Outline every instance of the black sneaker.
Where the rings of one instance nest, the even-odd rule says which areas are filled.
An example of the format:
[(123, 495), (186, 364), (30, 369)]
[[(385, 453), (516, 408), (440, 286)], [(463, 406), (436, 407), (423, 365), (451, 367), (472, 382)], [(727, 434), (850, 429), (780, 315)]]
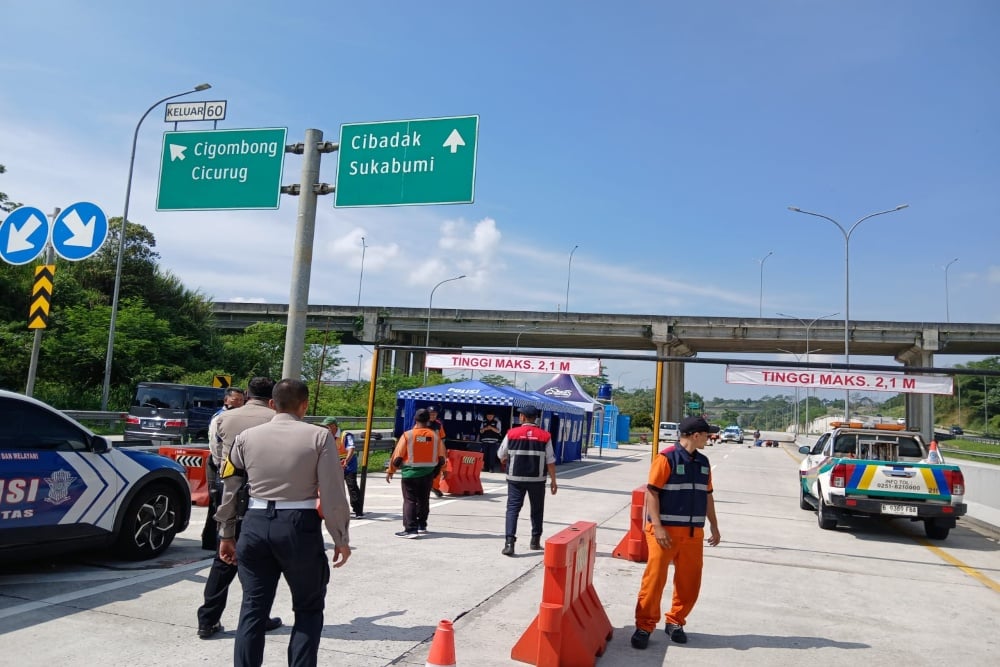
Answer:
[(682, 644), (687, 643), (688, 639), (682, 625), (667, 623), (665, 626), (665, 632), (673, 642)]
[(433, 492), (437, 498), (442, 498), (444, 494), (441, 490), (437, 489), (432, 489)]
[(199, 626), (197, 633), (200, 639), (208, 639), (223, 630), (223, 626), (217, 622), (216, 624), (210, 625)]
[(418, 527), (417, 532), (419, 534), (428, 534), (428, 530), (426, 526), (422, 526), (424, 527)]
[(265, 632), (270, 632), (279, 628), (282, 626), (282, 621), (280, 617), (273, 617), (269, 618), (265, 624)]
[(631, 638), (631, 644), (633, 648), (643, 650), (648, 647), (650, 636), (650, 632), (640, 629), (636, 629)]
[(406, 530), (394, 533), (395, 536), (400, 537), (406, 539), (414, 539), (419, 537), (418, 532), (414, 531), (404, 531)]

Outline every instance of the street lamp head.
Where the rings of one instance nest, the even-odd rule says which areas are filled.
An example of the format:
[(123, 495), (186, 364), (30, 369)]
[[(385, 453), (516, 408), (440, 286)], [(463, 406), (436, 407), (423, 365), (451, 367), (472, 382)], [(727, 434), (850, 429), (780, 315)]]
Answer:
[(907, 204), (902, 204), (895, 207), (894, 211), (898, 211), (903, 209), (908, 208), (909, 205)]
[(787, 206), (788, 210), (795, 212), (802, 212), (800, 208), (793, 206)]
[(194, 87), (194, 91), (198, 91), (198, 92), (206, 90), (212, 88), (211, 84), (207, 83), (203, 83)]

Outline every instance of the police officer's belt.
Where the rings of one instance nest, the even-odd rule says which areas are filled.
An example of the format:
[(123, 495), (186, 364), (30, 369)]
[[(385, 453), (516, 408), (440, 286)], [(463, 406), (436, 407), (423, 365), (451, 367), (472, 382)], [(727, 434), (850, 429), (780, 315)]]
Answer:
[(286, 510), (317, 509), (317, 503), (316, 499), (301, 501), (271, 501), (255, 498), (250, 498), (249, 503), (249, 509), (268, 509), (269, 503), (273, 503), (273, 508), (279, 510)]

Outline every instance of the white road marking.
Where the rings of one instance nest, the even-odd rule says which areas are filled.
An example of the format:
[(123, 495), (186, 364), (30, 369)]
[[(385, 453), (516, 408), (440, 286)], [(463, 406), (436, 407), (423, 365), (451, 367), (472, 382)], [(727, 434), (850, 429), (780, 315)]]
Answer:
[(162, 570), (153, 571), (137, 576), (84, 589), (31, 602), (0, 610), (0, 619), (6, 618), (87, 597), (131, 586), (140, 583), (156, 580), (192, 570), (202, 569), (211, 566), (212, 559), (205, 559), (200, 561)]

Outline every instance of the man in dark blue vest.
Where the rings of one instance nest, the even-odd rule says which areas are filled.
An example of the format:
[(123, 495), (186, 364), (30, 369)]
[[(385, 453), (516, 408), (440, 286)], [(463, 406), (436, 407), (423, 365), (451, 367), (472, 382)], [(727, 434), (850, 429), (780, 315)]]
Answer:
[(721, 541), (712, 493), (711, 467), (708, 459), (700, 450), (705, 447), (710, 433), (719, 432), (718, 426), (710, 426), (702, 417), (688, 417), (681, 421), (678, 428), (680, 435), (679, 443), (668, 447), (655, 456), (650, 470), (645, 498), (646, 536), (649, 554), (642, 580), (635, 611), (636, 629), (631, 638), (632, 647), (639, 649), (647, 648), (651, 632), (657, 627), (661, 613), (661, 600), (670, 564), (674, 566), (672, 605), (665, 617), (665, 631), (674, 643), (687, 643), (687, 636), (683, 627), (699, 595), (703, 568), (704, 526), (707, 518), (710, 528), (709, 545), (715, 546)]
[(509, 430), (499, 449), (498, 456), (507, 476), (508, 490), (506, 518), (506, 539), (501, 554), (513, 557), (518, 517), (527, 494), (531, 507), (531, 535), (530, 550), (542, 550), (541, 539), (543, 523), (546, 471), (551, 479), (550, 490), (553, 495), (557, 492), (555, 461), (550, 434), (534, 423), (538, 416), (538, 410), (531, 405), (520, 409), (520, 425)]

